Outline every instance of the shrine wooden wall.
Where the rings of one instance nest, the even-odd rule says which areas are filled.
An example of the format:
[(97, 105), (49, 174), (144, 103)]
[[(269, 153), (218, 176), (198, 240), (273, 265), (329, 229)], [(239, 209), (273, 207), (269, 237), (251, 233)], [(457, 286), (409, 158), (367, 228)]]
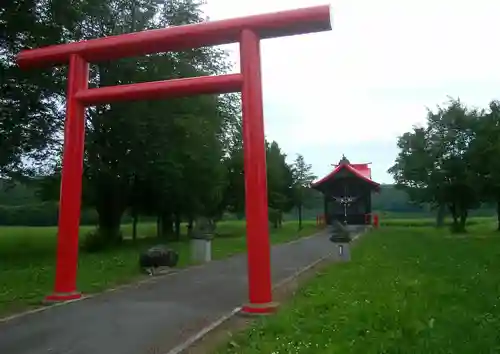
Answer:
[[(327, 223), (330, 224), (335, 220), (342, 222), (347, 221), (348, 224), (355, 225), (361, 225), (366, 223), (366, 214), (371, 214), (371, 194), (372, 188), (368, 183), (360, 179), (352, 177), (352, 178), (347, 177), (336, 180), (329, 183), (323, 188), (325, 213)], [(344, 211), (344, 205), (339, 202), (341, 197), (351, 197), (355, 200), (349, 204)]]

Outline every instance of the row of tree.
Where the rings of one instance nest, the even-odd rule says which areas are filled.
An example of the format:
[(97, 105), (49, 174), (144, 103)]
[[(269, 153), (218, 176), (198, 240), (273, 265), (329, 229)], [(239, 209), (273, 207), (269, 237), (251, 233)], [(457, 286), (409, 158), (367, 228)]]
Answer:
[[(186, 220), (191, 225), (199, 215), (218, 220), (225, 211), (243, 215), (244, 208), (243, 146), (242, 142), (239, 95), (231, 94), (147, 102), (119, 103), (89, 108), (86, 115), (83, 203), (85, 208), (95, 208), (98, 215), (97, 238), (111, 244), (121, 240), (120, 225), (123, 215), (129, 211), (135, 221), (142, 215), (158, 217), (158, 236), (174, 239), (179, 236), (181, 221)], [(22, 72), (15, 64), (15, 55), (22, 49), (205, 21), (201, 0), (73, 0), (70, 7), (67, 0), (11, 0), (0, 7), (0, 67), (1, 71), (0, 124), (0, 178), (35, 185), (42, 200), (57, 200), (59, 196), (66, 75), (66, 68)], [(90, 87), (99, 87), (174, 78), (225, 74), (232, 66), (225, 52), (216, 48), (201, 48), (178, 53), (163, 53), (136, 58), (93, 64), (90, 77)], [(266, 145), (267, 155), (270, 218), (276, 227), (280, 226), (283, 213), (295, 207), (301, 210), (313, 175), (300, 154), (293, 164), (287, 164), (285, 155), (275, 141)]]
[(498, 230), (500, 227), (500, 102), (492, 101), (487, 109), (470, 108), (457, 99), (451, 99), (446, 105), (435, 110), (428, 110), (426, 126), (416, 126), (410, 131), (402, 135), (398, 141), (399, 154), (394, 165), (388, 170), (394, 177), (398, 187), (405, 190), (412, 201), (419, 204), (428, 203), (437, 210), (438, 225), (442, 225), (444, 215), (448, 211), (453, 219), (453, 230), (457, 232), (465, 232), (466, 221), (470, 211), (486, 203), (496, 203), (498, 218)]

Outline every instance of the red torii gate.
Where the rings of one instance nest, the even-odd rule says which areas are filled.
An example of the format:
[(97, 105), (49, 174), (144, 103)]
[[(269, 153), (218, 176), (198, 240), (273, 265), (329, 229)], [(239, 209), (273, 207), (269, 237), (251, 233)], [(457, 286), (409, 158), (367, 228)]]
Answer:
[[(277, 307), (272, 301), (268, 220), (267, 191), (260, 52), (260, 39), (287, 36), (331, 30), (329, 5), (313, 7), (267, 14), (145, 31), (23, 51), (17, 57), (17, 63), (22, 68), (45, 67), (69, 63), (63, 160), (60, 200), (56, 271), (54, 292), (45, 299), (52, 301), (65, 301), (81, 298), (76, 286), (83, 163), (85, 128), (85, 106), (122, 101), (183, 97), (192, 95), (242, 92), (243, 129), (248, 267), (249, 304), (243, 307), (244, 313), (270, 313)], [(227, 75), (168, 80), (88, 89), (89, 63), (168, 51), (177, 51), (236, 42), (240, 44), (241, 73)]]

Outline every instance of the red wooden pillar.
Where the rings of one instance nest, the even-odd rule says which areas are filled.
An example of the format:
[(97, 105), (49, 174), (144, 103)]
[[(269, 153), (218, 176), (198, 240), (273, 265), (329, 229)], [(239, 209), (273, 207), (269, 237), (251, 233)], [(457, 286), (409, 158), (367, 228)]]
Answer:
[(243, 76), (242, 97), (243, 131), (244, 159), (245, 194), (247, 242), (248, 272), (249, 303), (243, 307), (242, 312), (255, 314), (262, 313), (268, 313), (274, 311), (277, 305), (272, 302), (272, 296), (268, 210), (266, 160), (261, 73), (260, 48), (260, 37), (252, 30), (244, 29), (241, 34), (240, 47), (241, 72)]
[(80, 218), (83, 165), (84, 142), (85, 132), (85, 107), (74, 97), (79, 90), (87, 89), (89, 68), (87, 62), (80, 56), (73, 54), (70, 58), (68, 74), (66, 113), (64, 136), (64, 146), (59, 209), (59, 223), (57, 243), (57, 259), (54, 293), (46, 297), (46, 301), (60, 301), (76, 299), (82, 296), (76, 288), (76, 281), (78, 261), (79, 228)]

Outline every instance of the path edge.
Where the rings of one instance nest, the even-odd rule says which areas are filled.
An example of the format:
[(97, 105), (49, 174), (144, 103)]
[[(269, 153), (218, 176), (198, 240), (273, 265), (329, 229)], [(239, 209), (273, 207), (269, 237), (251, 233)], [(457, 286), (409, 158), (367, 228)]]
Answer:
[[(183, 353), (199, 341), (235, 316), (239, 314), (241, 307), (238, 307), (225, 314), (209, 324), (183, 342), (167, 352), (163, 352), (162, 354), (181, 354)], [(272, 287), (273, 291), (284, 286), (300, 277), (303, 274), (325, 261), (332, 256), (333, 250), (328, 254), (320, 258), (306, 266), (300, 269), (293, 274), (278, 282)], [(362, 236), (370, 232), (371, 228), (366, 228), (355, 236), (354, 237), (351, 242), (354, 246)], [(289, 242), (290, 243), (294, 243), (300, 240), (316, 236), (326, 230), (324, 229), (319, 232), (312, 235)]]
[[(166, 272), (168, 273), (158, 275), (153, 277), (139, 278), (137, 281), (120, 285), (110, 288), (105, 289), (99, 292), (86, 294), (84, 293), (80, 298), (63, 302), (59, 302), (48, 305), (42, 305), (39, 307), (5, 316), (4, 317), (0, 316), (0, 324), (4, 324), (16, 319), (37, 313), (50, 310), (58, 307), (72, 304), (76, 302), (83, 301), (95, 297), (107, 294), (108, 293), (142, 285), (161, 280), (163, 278), (194, 269), (204, 267), (207, 263), (202, 264), (197, 264), (181, 268), (173, 268)], [(317, 236), (326, 230), (324, 229), (319, 229), (312, 234), (294, 239), (288, 242), (271, 245), (271, 247), (276, 246), (291, 244)], [(231, 255), (228, 257), (214, 260), (208, 263), (224, 261), (232, 257), (238, 256), (246, 252), (240, 252)]]

